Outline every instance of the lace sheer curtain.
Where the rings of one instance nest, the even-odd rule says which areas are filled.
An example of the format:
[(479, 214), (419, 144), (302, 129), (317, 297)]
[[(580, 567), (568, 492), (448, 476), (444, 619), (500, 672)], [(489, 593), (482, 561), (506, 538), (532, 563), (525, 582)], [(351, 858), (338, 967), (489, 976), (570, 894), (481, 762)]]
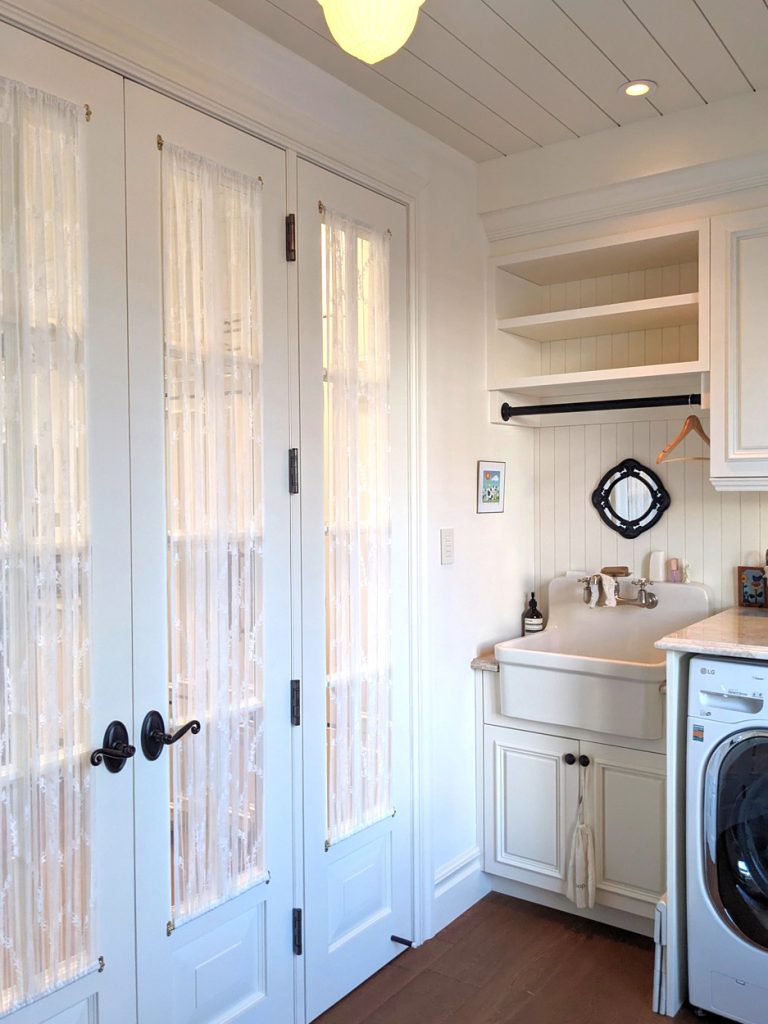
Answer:
[(328, 732), (328, 844), (333, 843), (392, 813), (391, 782), (391, 593), (390, 570), (391, 550), (389, 402), (390, 362), (389, 339), (389, 236), (326, 209), (323, 227), (323, 254), (325, 405), (326, 645)]
[(211, 907), (264, 875), (263, 799), (262, 454), (261, 351), (261, 183), (167, 143), (162, 150), (163, 255), (170, 670), (170, 727), (173, 732), (194, 717), (203, 724), (200, 735), (188, 734), (170, 750), (173, 913), (176, 922)]
[(86, 971), (92, 964), (89, 753), (89, 542), (86, 449), (84, 327), (85, 260), (83, 110), (59, 99), (0, 77), (0, 573), (0, 667), (4, 697), (0, 705), (0, 1012), (19, 1005)]

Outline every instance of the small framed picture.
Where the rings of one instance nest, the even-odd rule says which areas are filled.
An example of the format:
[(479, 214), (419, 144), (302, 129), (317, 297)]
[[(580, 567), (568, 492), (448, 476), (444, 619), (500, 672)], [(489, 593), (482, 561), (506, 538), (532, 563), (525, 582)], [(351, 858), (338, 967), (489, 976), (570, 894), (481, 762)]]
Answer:
[(766, 593), (768, 583), (765, 576), (765, 567), (738, 566), (737, 589), (740, 607), (767, 608), (768, 604)]
[(500, 513), (504, 511), (505, 474), (505, 462), (493, 462), (479, 461), (477, 476), (477, 513)]

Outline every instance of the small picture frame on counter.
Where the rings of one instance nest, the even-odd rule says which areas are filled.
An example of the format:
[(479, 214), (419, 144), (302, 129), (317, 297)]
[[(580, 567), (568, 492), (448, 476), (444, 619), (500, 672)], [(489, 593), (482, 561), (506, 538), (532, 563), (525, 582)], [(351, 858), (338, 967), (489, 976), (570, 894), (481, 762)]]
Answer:
[(765, 574), (766, 570), (765, 566), (738, 566), (738, 572), (737, 583), (739, 603), (739, 607), (768, 609), (768, 601), (766, 596), (768, 588), (768, 581)]
[(502, 462), (478, 461), (477, 478), (477, 513), (500, 513), (504, 511), (505, 474), (506, 463)]

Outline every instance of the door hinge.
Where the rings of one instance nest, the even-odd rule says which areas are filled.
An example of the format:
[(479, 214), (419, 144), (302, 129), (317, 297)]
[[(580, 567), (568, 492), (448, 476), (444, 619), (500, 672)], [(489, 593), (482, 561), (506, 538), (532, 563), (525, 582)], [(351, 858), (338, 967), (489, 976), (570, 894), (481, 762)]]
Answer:
[(300, 726), (301, 722), (301, 683), (299, 679), (291, 679), (290, 713), (292, 726)]
[(297, 260), (296, 249), (296, 215), (292, 213), (286, 216), (286, 261), (293, 262)]
[(302, 910), (299, 908), (293, 908), (293, 953), (298, 956), (302, 955), (303, 951), (302, 922)]
[(289, 451), (289, 494), (299, 494), (299, 452), (298, 448), (291, 448)]

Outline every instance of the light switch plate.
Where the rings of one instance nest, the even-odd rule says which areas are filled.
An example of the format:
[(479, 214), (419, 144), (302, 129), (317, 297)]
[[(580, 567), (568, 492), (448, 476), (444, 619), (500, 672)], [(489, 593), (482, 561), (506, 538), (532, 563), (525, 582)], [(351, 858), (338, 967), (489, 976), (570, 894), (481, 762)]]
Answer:
[(442, 565), (450, 565), (454, 564), (454, 532), (453, 528), (445, 528), (440, 530), (440, 553)]

